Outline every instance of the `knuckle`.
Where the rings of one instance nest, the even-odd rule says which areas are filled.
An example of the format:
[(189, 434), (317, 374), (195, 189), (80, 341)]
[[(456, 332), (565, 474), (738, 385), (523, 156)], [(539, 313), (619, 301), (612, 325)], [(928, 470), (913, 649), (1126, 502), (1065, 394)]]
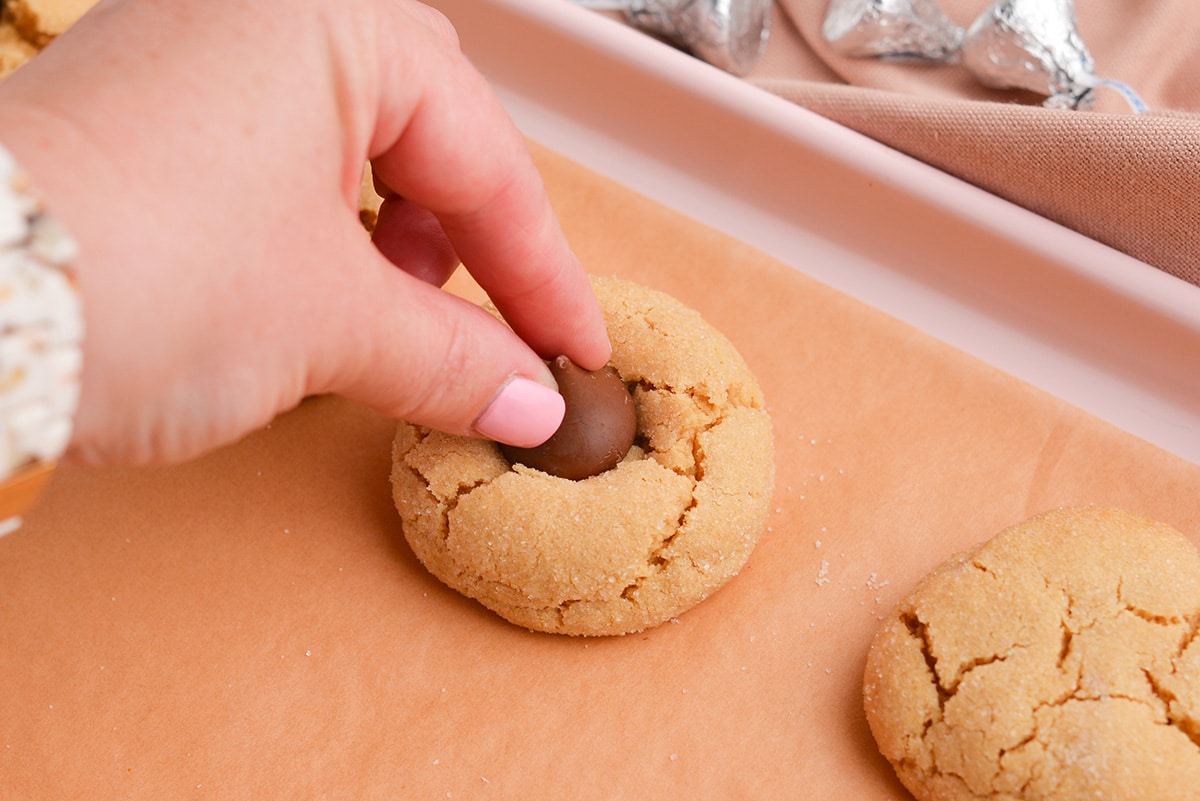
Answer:
[(414, 420), (433, 424), (437, 427), (452, 429), (460, 433), (465, 432), (471, 424), (474, 400), (469, 384), (475, 346), (467, 326), (458, 319), (446, 319), (440, 328), (441, 332), (439, 354), (427, 360), (423, 375), (418, 376), (413, 386), (414, 393), (409, 399), (407, 416)]
[(461, 50), (461, 45), (457, 30), (448, 17), (440, 11), (422, 3), (414, 5), (414, 12), (420, 23), (430, 30), (438, 40), (447, 46), (455, 50)]

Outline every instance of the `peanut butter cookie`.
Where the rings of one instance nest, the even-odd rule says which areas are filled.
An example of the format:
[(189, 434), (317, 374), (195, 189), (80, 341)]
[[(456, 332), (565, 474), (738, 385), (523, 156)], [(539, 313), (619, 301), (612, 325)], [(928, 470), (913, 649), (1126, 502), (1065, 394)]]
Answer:
[(98, 0), (0, 0), (0, 79), (4, 78), (31, 59), (51, 41), (72, 25), (95, 4)]
[(391, 480), (406, 539), (421, 562), (443, 582), (518, 625), (539, 631), (580, 635), (617, 635), (654, 627), (694, 606), (732, 578), (744, 565), (765, 526), (773, 485), (774, 466), (771, 425), (757, 381), (731, 343), (696, 313), (669, 296), (624, 280), (593, 278), (614, 349), (611, 365), (631, 390), (638, 418), (634, 448), (613, 469), (577, 481), (508, 462), (495, 443), (433, 432), (402, 422), (394, 442)]
[(1189, 541), (1169, 526), (1116, 509), (1089, 507), (1051, 511), (1006, 530), (988, 542), (948, 561), (925, 578), (883, 624), (870, 649), (864, 680), (865, 710), (878, 746), (910, 791), (921, 801), (1106, 799), (1112, 801), (1193, 799), (1200, 782), (1200, 555)]
[(8, 21), (0, 17), (0, 79), (4, 78), (31, 59), (37, 54), (38, 49), (23, 38), (15, 27)]
[(3, 5), (4, 18), (13, 24), (25, 41), (40, 49), (66, 30), (95, 5), (98, 0), (4, 0)]

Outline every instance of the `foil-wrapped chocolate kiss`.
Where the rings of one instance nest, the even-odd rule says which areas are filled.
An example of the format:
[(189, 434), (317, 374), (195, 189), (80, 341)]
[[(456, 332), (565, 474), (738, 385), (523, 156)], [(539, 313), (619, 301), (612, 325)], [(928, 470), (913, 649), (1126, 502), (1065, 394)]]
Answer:
[(769, 39), (773, 0), (573, 0), (578, 4), (595, 10), (620, 11), (633, 26), (661, 37), (707, 62), (736, 75), (745, 75), (758, 63), (765, 51)]
[(845, 56), (947, 62), (955, 60), (964, 35), (963, 29), (946, 16), (934, 0), (831, 0), (823, 20), (822, 35), (835, 51)]
[(848, 56), (919, 60), (945, 64), (960, 62), (976, 80), (990, 88), (1024, 89), (1047, 97), (1043, 105), (1054, 108), (1085, 109), (1092, 106), (1096, 88), (1109, 87), (1120, 92), (1135, 112), (1147, 110), (1133, 90), (1122, 82), (1096, 77), (1093, 59), (1078, 31), (1073, 0), (996, 0), (965, 31), (946, 16), (935, 0), (829, 0), (822, 28), (822, 34), (836, 52)]
[(993, 87), (1025, 89), (1046, 96), (1045, 106), (1059, 108), (1089, 108), (1094, 101), (1094, 90), (1102, 86), (1111, 87), (1122, 93), (1135, 111), (1145, 111), (1145, 106), (1132, 89), (1120, 82), (1096, 77), (1094, 61), (1078, 31), (1073, 0), (997, 0), (968, 29), (962, 45), (962, 63), (982, 84)]

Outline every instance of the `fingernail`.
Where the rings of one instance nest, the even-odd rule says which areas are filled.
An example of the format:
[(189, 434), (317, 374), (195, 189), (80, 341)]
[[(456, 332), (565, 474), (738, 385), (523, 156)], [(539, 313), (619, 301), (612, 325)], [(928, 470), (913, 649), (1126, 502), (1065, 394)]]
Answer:
[(565, 402), (558, 392), (530, 379), (517, 376), (509, 380), (500, 390), (474, 424), (475, 430), (484, 437), (518, 447), (535, 447), (543, 443), (552, 436), (562, 422), (565, 410)]

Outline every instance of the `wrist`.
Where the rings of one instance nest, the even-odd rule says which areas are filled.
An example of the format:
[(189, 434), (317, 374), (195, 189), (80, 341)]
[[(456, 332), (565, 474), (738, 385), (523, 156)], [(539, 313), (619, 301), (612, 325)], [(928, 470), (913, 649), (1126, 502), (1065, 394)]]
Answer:
[(45, 207), (7, 150), (0, 147), (0, 534), (14, 529), (68, 443), (78, 398), (81, 362), (82, 312), (72, 263), (76, 253), (76, 244)]

